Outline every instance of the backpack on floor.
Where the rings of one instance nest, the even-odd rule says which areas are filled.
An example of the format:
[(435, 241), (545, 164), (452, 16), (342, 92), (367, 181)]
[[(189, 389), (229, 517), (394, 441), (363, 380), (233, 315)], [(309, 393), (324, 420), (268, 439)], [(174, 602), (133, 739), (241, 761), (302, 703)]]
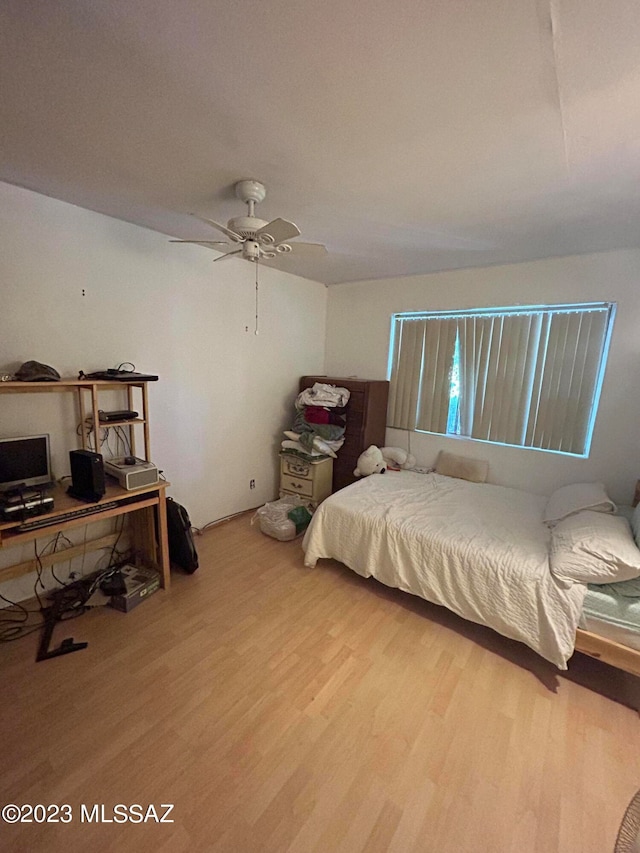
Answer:
[(178, 566), (191, 575), (198, 567), (198, 557), (193, 538), (190, 519), (185, 508), (172, 498), (167, 496), (166, 503), (168, 535), (169, 555), (171, 564)]

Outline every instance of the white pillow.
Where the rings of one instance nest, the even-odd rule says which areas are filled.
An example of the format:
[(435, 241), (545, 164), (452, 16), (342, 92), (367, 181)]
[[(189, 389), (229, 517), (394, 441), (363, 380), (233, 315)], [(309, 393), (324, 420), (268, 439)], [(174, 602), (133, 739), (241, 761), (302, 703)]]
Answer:
[(485, 483), (488, 473), (488, 461), (480, 459), (465, 457), (445, 451), (441, 450), (438, 455), (435, 467), (435, 472), (441, 475), (463, 479), (473, 482)]
[(636, 544), (640, 543), (640, 503), (634, 509), (631, 518), (631, 527), (632, 531)]
[(634, 542), (628, 521), (622, 517), (589, 510), (585, 510), (561, 520), (553, 529), (550, 552), (550, 568), (555, 577), (587, 583), (603, 583), (629, 580), (640, 576), (640, 551)]
[(560, 487), (548, 499), (543, 516), (546, 523), (553, 524), (575, 513), (585, 510), (590, 510), (598, 512), (611, 513), (616, 511), (616, 505), (610, 500), (602, 483), (579, 483)]

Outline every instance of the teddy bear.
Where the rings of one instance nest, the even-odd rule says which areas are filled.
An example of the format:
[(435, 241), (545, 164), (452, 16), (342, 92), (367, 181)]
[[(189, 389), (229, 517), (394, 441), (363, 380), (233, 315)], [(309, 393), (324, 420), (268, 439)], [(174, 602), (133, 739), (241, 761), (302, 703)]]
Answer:
[(361, 453), (357, 461), (357, 466), (354, 470), (354, 476), (358, 477), (367, 476), (376, 473), (385, 473), (387, 467), (380, 449), (376, 445), (371, 445), (368, 449)]
[(401, 448), (397, 447), (382, 447), (380, 451), (388, 468), (403, 469), (410, 469), (414, 467), (416, 463), (416, 458), (412, 454)]

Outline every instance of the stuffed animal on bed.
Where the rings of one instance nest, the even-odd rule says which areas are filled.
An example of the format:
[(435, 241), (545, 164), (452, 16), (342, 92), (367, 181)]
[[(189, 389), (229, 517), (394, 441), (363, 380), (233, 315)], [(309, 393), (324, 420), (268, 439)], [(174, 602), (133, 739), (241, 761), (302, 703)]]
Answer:
[(388, 468), (403, 469), (409, 469), (414, 467), (416, 463), (416, 458), (411, 454), (402, 448), (396, 447), (381, 447), (381, 453)]
[(357, 466), (354, 470), (354, 476), (358, 477), (367, 476), (376, 473), (386, 473), (386, 464), (381, 451), (377, 446), (372, 445), (360, 455), (357, 461)]

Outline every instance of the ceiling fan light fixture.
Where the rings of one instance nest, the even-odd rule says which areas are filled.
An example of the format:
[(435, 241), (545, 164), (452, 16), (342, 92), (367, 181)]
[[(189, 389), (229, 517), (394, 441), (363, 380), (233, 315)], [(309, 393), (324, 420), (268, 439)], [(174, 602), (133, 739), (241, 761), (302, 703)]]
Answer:
[(242, 253), (243, 258), (250, 261), (255, 262), (260, 258), (261, 250), (259, 245), (256, 241), (252, 240), (246, 240), (244, 243), (244, 250)]

